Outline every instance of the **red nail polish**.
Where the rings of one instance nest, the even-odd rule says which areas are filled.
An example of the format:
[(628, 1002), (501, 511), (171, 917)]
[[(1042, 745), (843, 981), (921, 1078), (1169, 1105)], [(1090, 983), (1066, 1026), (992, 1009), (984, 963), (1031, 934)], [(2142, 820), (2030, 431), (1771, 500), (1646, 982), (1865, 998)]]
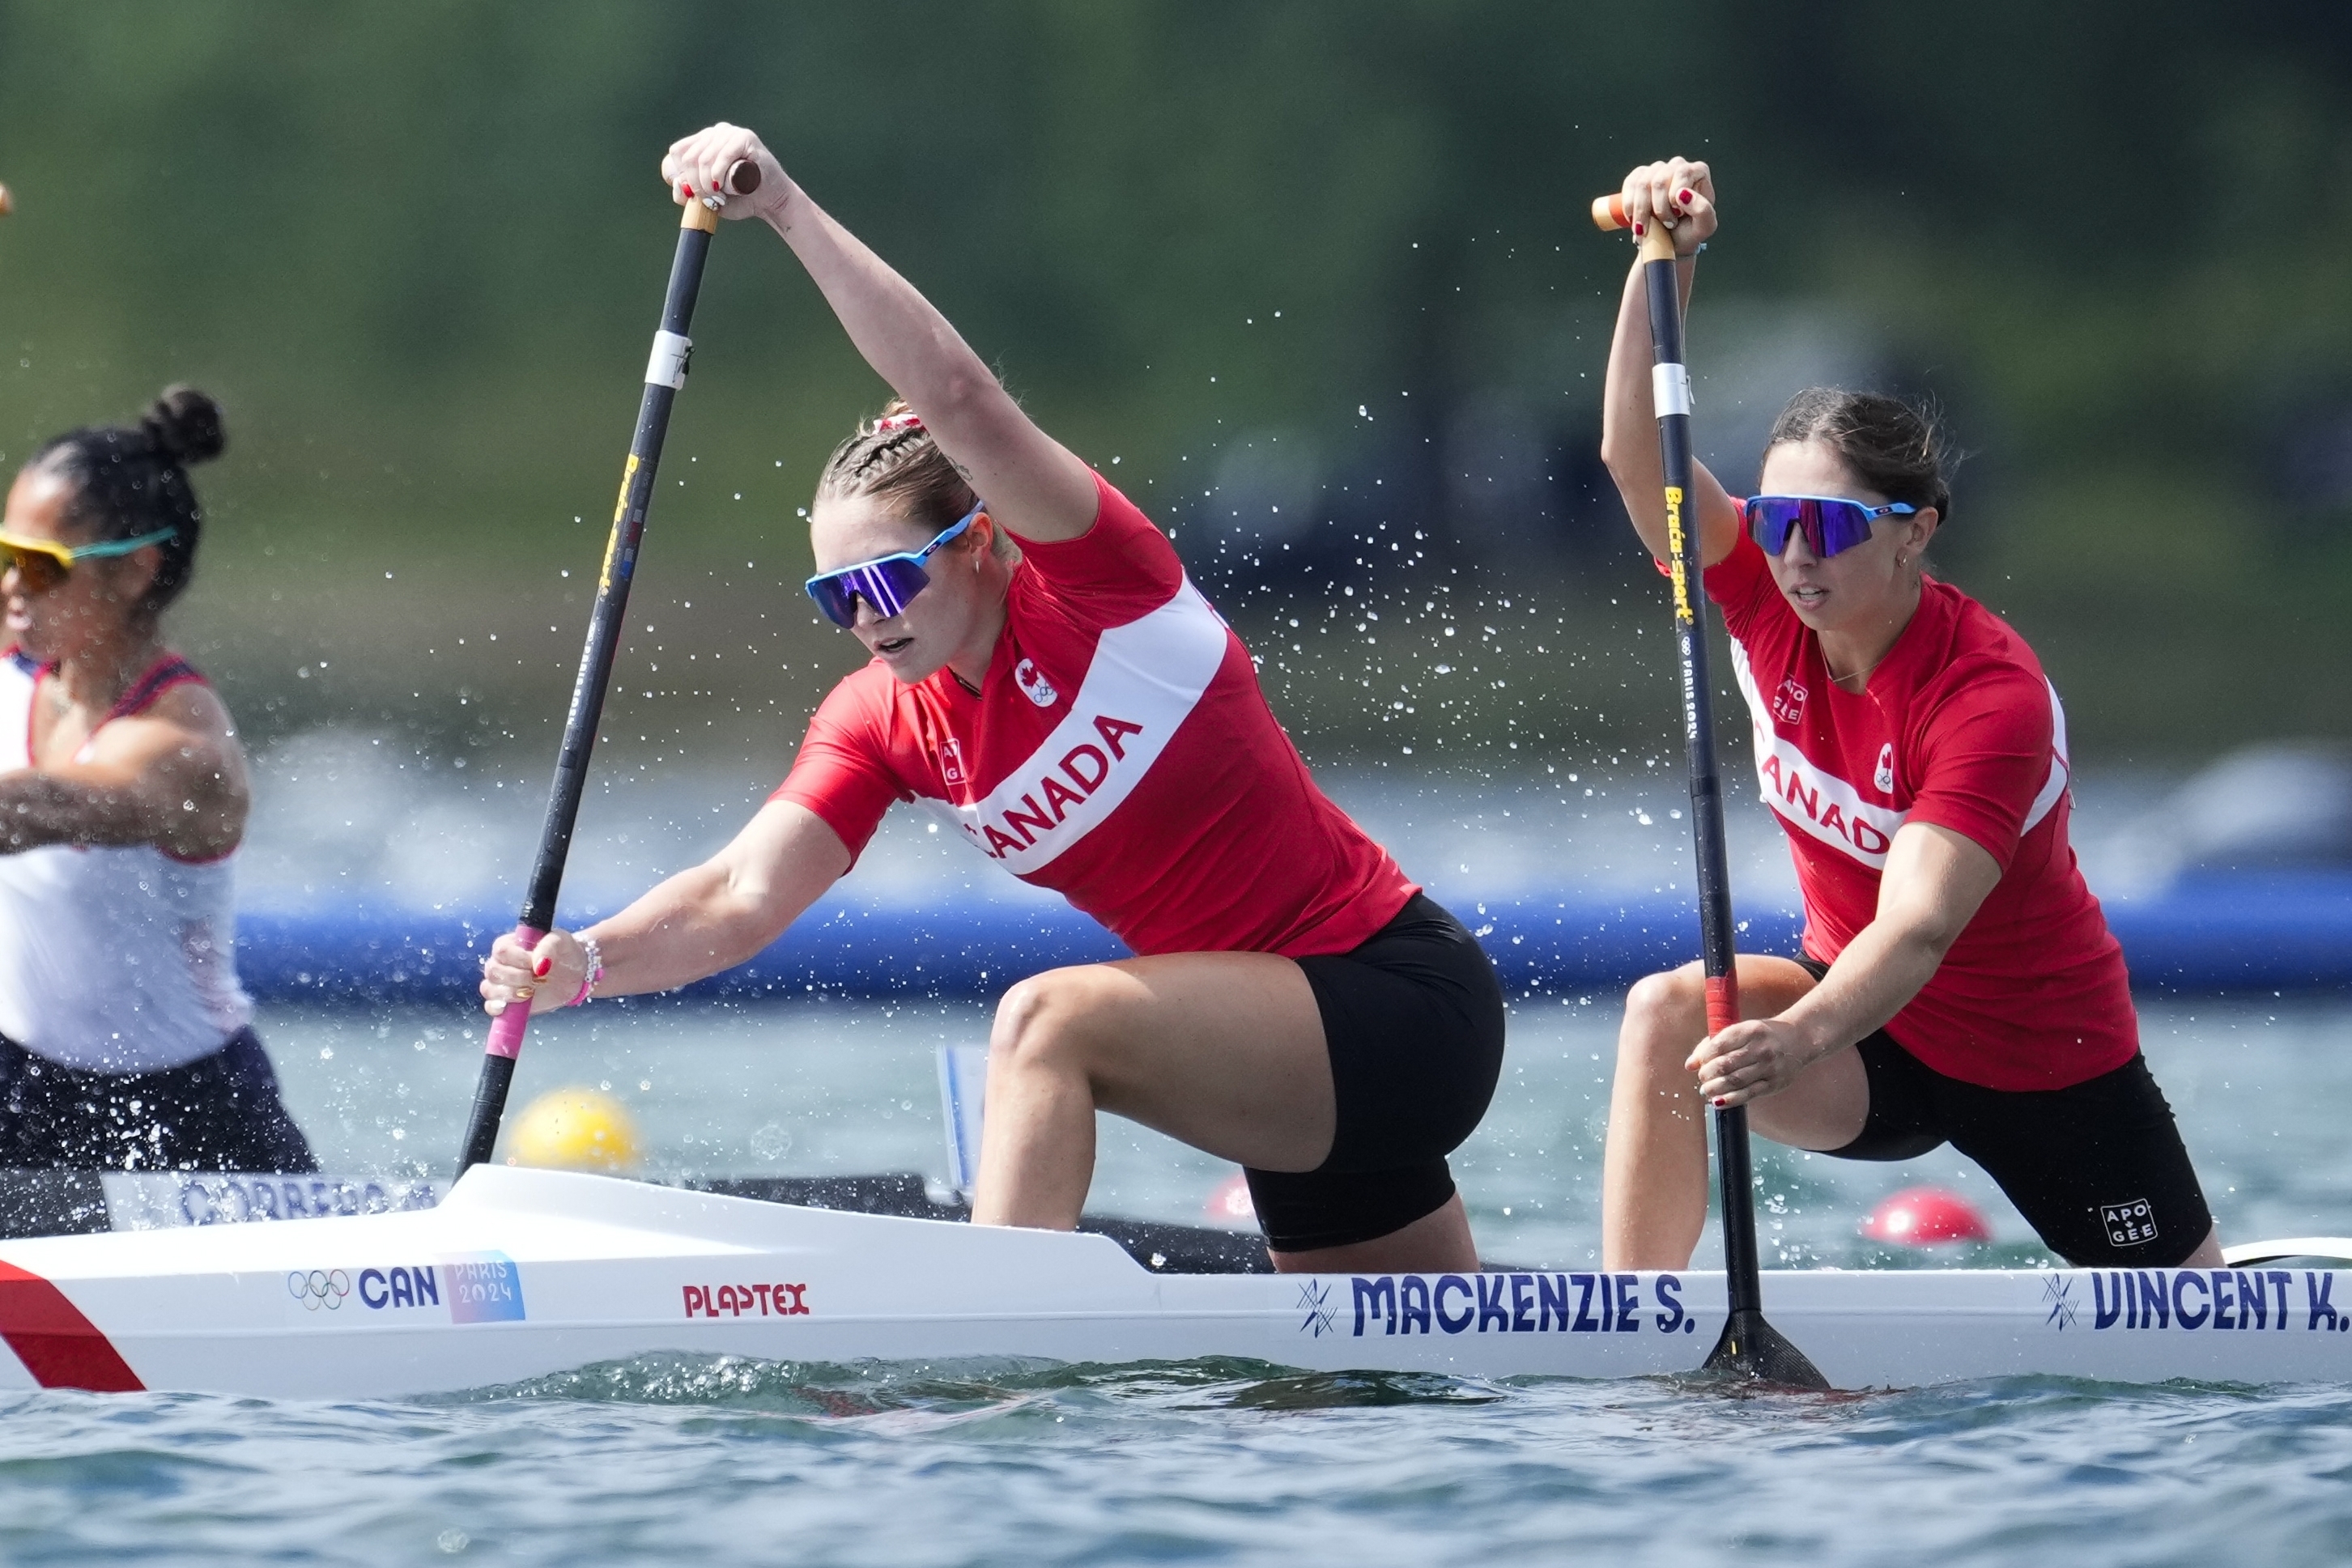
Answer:
[(1712, 1103), (1714, 1106), (1719, 1108), (1724, 1107), (1727, 1103), (1727, 1097), (1718, 1097), (1714, 1099)]
[(1695, 193), (1691, 189), (1685, 188), (1679, 192), (1677, 199), (1680, 204), (1687, 207), (1694, 199)]
[(1644, 225), (1639, 222), (1635, 222), (1632, 227), (1632, 232), (1634, 236), (1639, 237), (1644, 234)]
[(534, 977), (543, 978), (551, 973), (552, 963), (551, 958), (542, 958), (534, 967)]

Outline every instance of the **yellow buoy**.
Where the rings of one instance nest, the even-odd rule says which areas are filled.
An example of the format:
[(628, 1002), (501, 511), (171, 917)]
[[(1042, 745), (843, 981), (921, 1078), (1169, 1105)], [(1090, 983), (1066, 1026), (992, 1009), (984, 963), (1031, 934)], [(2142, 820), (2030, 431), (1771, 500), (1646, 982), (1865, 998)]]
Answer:
[(616, 1172), (635, 1166), (638, 1155), (635, 1128), (625, 1108), (611, 1095), (582, 1086), (553, 1090), (534, 1099), (510, 1124), (508, 1164), (586, 1171)]

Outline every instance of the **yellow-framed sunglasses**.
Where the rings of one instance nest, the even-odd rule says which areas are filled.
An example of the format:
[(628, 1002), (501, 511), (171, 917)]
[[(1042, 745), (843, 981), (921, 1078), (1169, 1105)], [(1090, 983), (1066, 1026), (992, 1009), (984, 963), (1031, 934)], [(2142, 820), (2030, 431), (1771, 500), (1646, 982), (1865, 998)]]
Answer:
[(53, 540), (23, 538), (0, 532), (0, 573), (15, 568), (26, 592), (33, 595), (47, 592), (65, 581), (76, 561), (86, 559), (120, 557), (177, 536), (177, 528), (167, 528), (133, 538), (71, 547)]

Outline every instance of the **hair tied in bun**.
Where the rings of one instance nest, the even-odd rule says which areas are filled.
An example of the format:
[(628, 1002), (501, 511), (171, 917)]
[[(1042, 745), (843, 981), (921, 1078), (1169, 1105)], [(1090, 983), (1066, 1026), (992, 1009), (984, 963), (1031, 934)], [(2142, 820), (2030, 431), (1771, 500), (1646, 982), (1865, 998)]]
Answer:
[(184, 465), (204, 462), (218, 456), (226, 447), (225, 428), (221, 408), (209, 395), (191, 386), (179, 384), (168, 387), (140, 419), (140, 428), (160, 457)]
[(34, 453), (30, 465), (60, 477), (73, 493), (68, 515), (95, 542), (162, 536), (157, 570), (137, 605), (138, 613), (152, 617), (171, 602), (190, 581), (204, 520), (187, 467), (220, 455), (226, 445), (223, 413), (213, 398), (190, 386), (169, 386), (133, 425), (83, 426), (46, 441)]

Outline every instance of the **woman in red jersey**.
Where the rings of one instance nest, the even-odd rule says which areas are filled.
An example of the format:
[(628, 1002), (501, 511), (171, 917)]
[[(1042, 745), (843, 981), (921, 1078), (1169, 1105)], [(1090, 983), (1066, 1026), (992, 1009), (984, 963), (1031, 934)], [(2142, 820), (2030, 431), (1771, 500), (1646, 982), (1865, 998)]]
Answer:
[(1504, 1007), (1497, 977), (1475, 940), (1317, 788), (1264, 700), (1249, 654), (1192, 584), (1168, 539), (1100, 476), (1034, 425), (931, 304), (811, 201), (751, 132), (722, 123), (674, 144), (662, 175), (681, 203), (711, 190), (737, 159), (757, 159), (762, 183), (725, 214), (765, 218), (805, 267), (868, 362), (904, 399), (839, 444), (811, 507), (812, 598), (873, 655), (819, 707), (789, 778), (730, 847), (583, 933), (551, 932), (534, 950), (503, 939), (488, 960), (482, 991), (490, 1010), (675, 988), (745, 960), (769, 944), (853, 864), (892, 800), (919, 800), (1010, 873), (1063, 894), (1140, 956), (1047, 971), (1012, 987), (995, 1016), (975, 1220), (1066, 1229), (1077, 1221), (1092, 1175), (1097, 1110), (1110, 1110), (1244, 1166), (1276, 1266), (1308, 1270), (1475, 1269), (1472, 1235), (1444, 1158), (1479, 1122), (1500, 1072)]
[[(1951, 507), (1942, 445), (1931, 423), (1900, 401), (1817, 388), (1797, 393), (1773, 426), (1755, 497), (1738, 501), (1699, 467), (1687, 513), (1700, 530), (1706, 592), (1723, 610), (1753, 728), (1759, 787), (1790, 838), (1807, 914), (1802, 954), (1738, 959), (1744, 1021), (1706, 1039), (1700, 966), (1645, 977), (1629, 994), (1614, 1082), (1604, 1179), (1604, 1256), (1611, 1269), (1685, 1267), (1706, 1208), (1704, 1106), (1746, 1104), (1756, 1131), (1784, 1144), (1848, 1158), (1900, 1161), (1948, 1142), (1986, 1169), (2053, 1250), (2078, 1266), (2220, 1264), (2219, 1239), (2172, 1116), (2140, 1053), (2123, 955), (2081, 874), (2066, 834), (2071, 807), (2063, 717), (2054, 689), (2017, 632), (1969, 597), (1924, 571), (1922, 555)], [(1643, 543), (1659, 558), (1668, 550), (1654, 422), (1645, 308), (1637, 267), (1624, 295), (1608, 371), (1603, 453)], [(1717, 226), (1708, 167), (1676, 159), (1634, 170), (1622, 189), (1629, 217), (1674, 230), (1686, 294), (1698, 246)]]

